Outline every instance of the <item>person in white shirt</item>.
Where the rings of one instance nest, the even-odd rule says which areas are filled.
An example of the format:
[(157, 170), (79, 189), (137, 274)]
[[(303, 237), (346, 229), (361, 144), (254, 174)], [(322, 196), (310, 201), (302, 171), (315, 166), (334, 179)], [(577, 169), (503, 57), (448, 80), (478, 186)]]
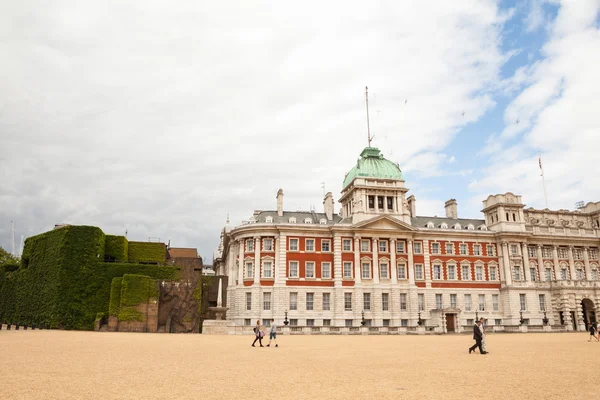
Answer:
[(484, 325), (484, 319), (482, 318), (480, 319), (481, 323), (479, 326), (480, 329), (482, 334), (482, 348), (485, 353), (487, 353), (486, 339), (486, 335)]

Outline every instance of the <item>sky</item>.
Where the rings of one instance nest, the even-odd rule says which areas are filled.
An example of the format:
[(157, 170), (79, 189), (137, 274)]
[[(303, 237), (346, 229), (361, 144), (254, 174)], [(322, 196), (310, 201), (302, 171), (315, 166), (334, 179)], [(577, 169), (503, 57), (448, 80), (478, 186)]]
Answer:
[(417, 196), (417, 215), (444, 215), (444, 202), (452, 197), (458, 200), (459, 217), (481, 218), (482, 201), (490, 194), (510, 192), (521, 195), (527, 207), (546, 208), (539, 166), (541, 152), (550, 209), (574, 209), (576, 201), (600, 201), (600, 176), (595, 168), (600, 158), (600, 73), (600, 0), (481, 0), (398, 2), (394, 1), (328, 3), (320, 1), (288, 2), (255, 1), (191, 2), (130, 1), (0, 1), (0, 246), (10, 250), (10, 222), (14, 221), (17, 253), (21, 236), (28, 237), (51, 229), (58, 223), (100, 226), (106, 234), (128, 234), (129, 240), (170, 240), (173, 247), (196, 247), (209, 264), (228, 215), (233, 227), (250, 218), (254, 210), (276, 209), (276, 190), (283, 188), (285, 210), (323, 210), (323, 187), (338, 199), (343, 179), (367, 144), (364, 86), (369, 86), (370, 124), (374, 143), (388, 159), (399, 162), (410, 194)]

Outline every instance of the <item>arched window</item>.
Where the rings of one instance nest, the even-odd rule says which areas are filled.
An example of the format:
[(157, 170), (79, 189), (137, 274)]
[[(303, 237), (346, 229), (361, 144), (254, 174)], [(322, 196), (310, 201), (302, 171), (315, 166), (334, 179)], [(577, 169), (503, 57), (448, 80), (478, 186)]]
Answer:
[(445, 223), (442, 223), (440, 226), (440, 228), (445, 229), (449, 228), (447, 227), (449, 226)]
[(459, 230), (461, 229), (461, 225), (458, 223), (456, 223), (453, 228)]
[(435, 226), (433, 222), (429, 221), (426, 226), (428, 228), (434, 228)]

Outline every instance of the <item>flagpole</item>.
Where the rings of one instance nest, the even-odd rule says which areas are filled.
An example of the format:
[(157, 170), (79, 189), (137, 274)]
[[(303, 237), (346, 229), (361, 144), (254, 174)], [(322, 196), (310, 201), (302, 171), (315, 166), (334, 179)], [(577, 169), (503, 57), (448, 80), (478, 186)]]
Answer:
[(541, 157), (541, 152), (539, 155), (539, 165), (541, 170), (541, 174), (543, 186), (545, 200), (545, 204), (547, 210), (548, 208), (548, 200), (546, 187), (544, 173)]

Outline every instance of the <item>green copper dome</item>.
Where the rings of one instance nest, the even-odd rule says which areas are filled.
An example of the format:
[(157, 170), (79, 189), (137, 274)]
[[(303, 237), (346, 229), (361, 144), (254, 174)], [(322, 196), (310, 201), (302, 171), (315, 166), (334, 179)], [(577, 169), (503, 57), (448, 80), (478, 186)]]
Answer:
[(403, 179), (402, 172), (397, 164), (385, 159), (378, 148), (370, 147), (366, 147), (360, 155), (361, 157), (356, 164), (345, 177), (342, 189), (346, 188), (355, 178), (360, 177), (401, 180)]

